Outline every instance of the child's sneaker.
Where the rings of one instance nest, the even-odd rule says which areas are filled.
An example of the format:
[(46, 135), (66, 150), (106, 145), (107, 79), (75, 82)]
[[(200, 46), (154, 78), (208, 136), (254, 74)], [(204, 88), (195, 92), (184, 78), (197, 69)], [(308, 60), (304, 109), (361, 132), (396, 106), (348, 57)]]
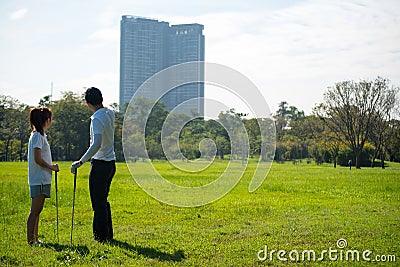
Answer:
[(39, 247), (45, 244), (44, 243), (44, 242), (40, 240), (36, 241), (38, 242), (34, 242), (30, 244), (30, 246), (35, 247)]

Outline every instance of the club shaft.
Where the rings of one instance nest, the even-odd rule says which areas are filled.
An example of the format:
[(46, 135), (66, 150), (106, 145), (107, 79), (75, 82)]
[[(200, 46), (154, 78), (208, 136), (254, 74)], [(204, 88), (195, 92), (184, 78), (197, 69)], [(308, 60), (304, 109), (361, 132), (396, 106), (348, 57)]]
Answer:
[(59, 242), (59, 217), (58, 200), (58, 183), (57, 172), (55, 172), (55, 180), (56, 196), (56, 225), (57, 239), (58, 244)]
[(77, 170), (75, 170), (74, 177), (74, 184), (73, 195), (72, 212), (72, 217), (71, 228), (71, 232), (70, 239), (72, 245), (73, 242), (73, 234), (74, 218), (74, 211), (75, 201), (76, 185), (77, 174)]

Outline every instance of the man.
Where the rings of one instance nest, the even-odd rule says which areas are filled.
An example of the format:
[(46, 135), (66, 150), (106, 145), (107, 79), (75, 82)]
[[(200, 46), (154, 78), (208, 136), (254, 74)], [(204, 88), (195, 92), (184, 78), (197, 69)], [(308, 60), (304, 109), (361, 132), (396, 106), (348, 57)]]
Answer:
[(89, 185), (92, 207), (94, 212), (93, 225), (93, 229), (94, 239), (100, 242), (112, 241), (113, 237), (113, 232), (110, 205), (107, 199), (109, 193), (111, 182), (116, 170), (115, 163), (114, 140), (114, 112), (103, 106), (103, 99), (101, 91), (98, 88), (92, 87), (86, 90), (85, 95), (86, 103), (90, 110), (95, 113), (91, 116), (90, 133), (90, 146), (80, 160), (74, 162), (71, 166), (71, 172), (75, 173), (77, 168), (87, 161), (91, 161), (91, 167), (89, 177)]

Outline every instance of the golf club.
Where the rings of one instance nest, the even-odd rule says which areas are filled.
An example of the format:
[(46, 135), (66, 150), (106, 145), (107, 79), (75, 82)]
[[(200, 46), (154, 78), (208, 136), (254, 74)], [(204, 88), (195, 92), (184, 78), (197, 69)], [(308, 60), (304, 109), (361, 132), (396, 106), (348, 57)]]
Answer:
[(75, 169), (74, 176), (74, 183), (73, 196), (72, 213), (72, 217), (71, 230), (71, 234), (70, 239), (72, 245), (73, 242), (73, 234), (74, 218), (74, 210), (75, 200), (76, 184), (77, 173), (77, 169)]
[(56, 227), (57, 239), (58, 244), (59, 242), (59, 219), (58, 202), (58, 185), (57, 172), (55, 172), (55, 180), (56, 196), (56, 223), (57, 223)]

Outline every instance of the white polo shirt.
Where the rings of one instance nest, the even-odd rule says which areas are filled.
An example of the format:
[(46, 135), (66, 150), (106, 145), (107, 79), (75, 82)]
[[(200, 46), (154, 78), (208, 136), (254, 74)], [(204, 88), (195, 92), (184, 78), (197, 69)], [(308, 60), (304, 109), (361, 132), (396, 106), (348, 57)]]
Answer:
[(91, 145), (95, 134), (102, 134), (102, 141), (100, 149), (97, 152), (92, 158), (99, 160), (110, 161), (115, 160), (114, 143), (114, 122), (115, 118), (114, 111), (105, 107), (100, 109), (99, 109), (91, 116), (90, 133)]
[(29, 139), (28, 148), (28, 182), (30, 186), (37, 185), (51, 184), (52, 178), (52, 172), (50, 169), (44, 168), (39, 165), (35, 162), (34, 155), (34, 148), (41, 148), (41, 155), (43, 160), (47, 163), (51, 165), (52, 164), (52, 160), (50, 147), (46, 135), (42, 136), (39, 132), (32, 132)]

